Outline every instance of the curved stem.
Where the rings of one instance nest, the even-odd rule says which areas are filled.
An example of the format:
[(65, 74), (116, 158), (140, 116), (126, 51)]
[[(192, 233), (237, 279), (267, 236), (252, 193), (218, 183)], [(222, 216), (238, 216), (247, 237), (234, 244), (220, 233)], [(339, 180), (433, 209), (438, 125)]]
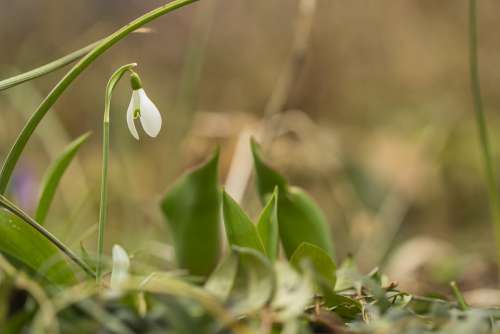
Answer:
[(29, 139), (36, 128), (45, 115), (71, 83), (92, 63), (101, 55), (112, 46), (135, 30), (153, 20), (167, 13), (179, 8), (198, 1), (199, 0), (175, 0), (171, 2), (147, 13), (126, 25), (112, 34), (100, 41), (98, 45), (78, 62), (57, 84), (39, 106), (25, 125), (8, 154), (0, 172), (0, 194), (4, 194), (14, 169)]
[(99, 282), (102, 274), (102, 261), (104, 245), (104, 230), (107, 220), (107, 206), (108, 184), (109, 147), (110, 109), (110, 104), (113, 91), (119, 81), (126, 72), (131, 71), (131, 69), (137, 65), (136, 62), (122, 66), (113, 73), (108, 82), (106, 87), (105, 102), (105, 106), (103, 120), (103, 138), (102, 149), (103, 155), (102, 168), (100, 202), (99, 214), (98, 233), (97, 258), (96, 275), (96, 281)]
[(480, 144), (486, 173), (486, 178), (488, 191), (491, 216), (495, 236), (496, 246), (496, 251), (498, 270), (500, 270), (500, 205), (495, 173), (489, 140), (488, 129), (486, 123), (481, 94), (478, 64), (477, 37), (476, 0), (469, 0), (469, 60), (471, 87), (474, 105), (474, 109), (479, 133)]
[(84, 262), (68, 247), (64, 244), (52, 234), (27, 214), (4, 196), (0, 194), (0, 205), (9, 211), (13, 214), (17, 216), (23, 221), (31, 226), (56, 246), (60, 250), (82, 269), (86, 272), (89, 276), (94, 277), (96, 276), (92, 269)]

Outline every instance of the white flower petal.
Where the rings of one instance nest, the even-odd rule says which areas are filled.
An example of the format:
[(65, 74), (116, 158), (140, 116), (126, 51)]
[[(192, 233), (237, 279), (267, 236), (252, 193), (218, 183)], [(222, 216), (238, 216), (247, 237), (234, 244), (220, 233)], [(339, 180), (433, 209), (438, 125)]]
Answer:
[(139, 94), (134, 89), (127, 111), (127, 123), (129, 130), (134, 138), (138, 140), (139, 140), (139, 136), (135, 126), (134, 119), (134, 112), (137, 108), (139, 105)]
[(152, 101), (148, 97), (143, 89), (139, 89), (138, 92), (140, 103), (140, 109), (141, 111), (140, 120), (145, 132), (152, 137), (156, 137), (161, 129), (162, 121), (161, 115), (159, 111)]
[(128, 278), (129, 274), (130, 261), (127, 253), (122, 247), (118, 245), (114, 245), (112, 251), (112, 270), (111, 274), (110, 285), (112, 289), (119, 289)]

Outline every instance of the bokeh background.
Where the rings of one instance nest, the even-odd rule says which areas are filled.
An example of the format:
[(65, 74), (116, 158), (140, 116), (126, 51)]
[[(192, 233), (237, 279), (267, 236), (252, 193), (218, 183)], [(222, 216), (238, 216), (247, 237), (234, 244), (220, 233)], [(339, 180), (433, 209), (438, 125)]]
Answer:
[[(73, 246), (94, 249), (98, 211), (101, 153), (101, 126), (105, 85), (112, 71), (125, 63), (136, 62), (147, 92), (162, 112), (165, 126), (156, 140), (143, 135), (137, 143), (126, 128), (125, 112), (131, 92), (125, 81), (117, 89), (112, 102), (109, 218), (107, 248), (118, 241), (138, 257), (148, 258), (151, 262), (169, 256), (169, 232), (157, 206), (167, 188), (184, 170), (204, 160), (217, 144), (222, 148), (221, 183), (233, 172), (232, 180), (245, 179), (246, 145), (237, 146), (251, 134), (261, 138), (268, 160), (294, 183), (304, 188), (319, 202), (331, 224), (338, 260), (354, 254), (364, 271), (378, 265), (411, 289), (425, 289), (457, 277), (464, 287), (489, 286), (494, 282), (493, 245), (484, 180), (470, 93), (468, 73), (467, 1), (394, 1), (204, 0), (155, 21), (115, 46), (89, 68), (60, 99), (38, 129), (19, 164), (10, 191), (17, 202), (32, 213), (44, 171), (68, 142), (85, 132), (93, 132), (65, 177), (50, 213), (48, 228)], [(95, 0), (73, 2), (20, 0), (2, 1), (0, 13), (0, 78), (4, 78), (31, 69), (102, 38), (144, 12), (161, 5), (163, 1)], [(499, 165), (500, 45), (498, 41), (500, 2), (493, 0), (479, 1), (480, 63), (482, 87), (495, 160)], [(68, 68), (0, 93), (0, 157), (4, 158), (28, 116)], [(254, 217), (260, 209), (251, 178), (246, 188), (231, 181), (227, 188), (241, 194), (241, 203)]]

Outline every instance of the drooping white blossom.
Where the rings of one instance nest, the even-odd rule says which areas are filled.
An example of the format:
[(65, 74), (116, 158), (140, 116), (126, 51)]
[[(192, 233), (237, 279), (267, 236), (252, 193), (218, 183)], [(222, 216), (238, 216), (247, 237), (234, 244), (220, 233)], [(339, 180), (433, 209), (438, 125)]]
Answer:
[(134, 73), (131, 77), (132, 88), (133, 90), (131, 99), (127, 111), (127, 125), (133, 137), (139, 140), (139, 135), (135, 125), (135, 120), (138, 118), (145, 132), (151, 137), (156, 137), (161, 129), (162, 121), (161, 115), (158, 109), (145, 92), (138, 76)]

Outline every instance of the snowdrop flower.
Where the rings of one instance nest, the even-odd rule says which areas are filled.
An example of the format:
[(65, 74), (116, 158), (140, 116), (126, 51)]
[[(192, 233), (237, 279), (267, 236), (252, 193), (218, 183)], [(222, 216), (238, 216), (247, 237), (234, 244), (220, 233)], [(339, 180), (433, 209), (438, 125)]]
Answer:
[(127, 112), (127, 124), (131, 133), (135, 139), (139, 140), (139, 136), (135, 126), (135, 121), (138, 117), (145, 132), (151, 137), (156, 137), (160, 131), (162, 122), (161, 115), (156, 107), (146, 94), (142, 86), (141, 80), (137, 74), (133, 72), (130, 77), (132, 89), (133, 90), (131, 100)]
[(110, 286), (112, 290), (120, 290), (120, 287), (128, 280), (129, 274), (130, 261), (127, 253), (122, 247), (118, 245), (114, 245), (112, 251), (112, 269), (110, 282)]

